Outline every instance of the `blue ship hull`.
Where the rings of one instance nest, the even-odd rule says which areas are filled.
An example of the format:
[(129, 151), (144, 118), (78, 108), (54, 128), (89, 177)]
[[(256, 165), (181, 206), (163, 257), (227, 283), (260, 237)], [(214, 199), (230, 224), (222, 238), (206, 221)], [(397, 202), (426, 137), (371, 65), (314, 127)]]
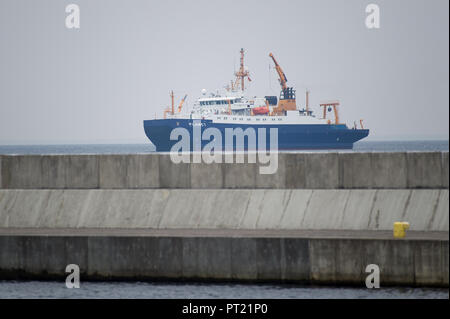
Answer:
[[(214, 123), (210, 120), (195, 120), (201, 123), (201, 132), (210, 127), (217, 128), (222, 134), (223, 138), (222, 145), (222, 149), (225, 150), (225, 128), (240, 128), (244, 130), (250, 127), (254, 129), (257, 136), (258, 128), (266, 128), (266, 149), (269, 149), (269, 136), (270, 128), (278, 128), (278, 150), (294, 150), (317, 149), (352, 149), (354, 143), (369, 135), (369, 129), (350, 129), (344, 124), (316, 124), (312, 125), (300, 124), (263, 125), (227, 124)], [(145, 132), (150, 141), (156, 146), (156, 151), (161, 152), (169, 152), (174, 144), (179, 140), (171, 140), (170, 135), (173, 129), (181, 127), (186, 129), (190, 134), (190, 150), (192, 150), (194, 143), (193, 120), (189, 119), (160, 119), (158, 120), (144, 120), (143, 124)], [(208, 140), (201, 140), (201, 149), (211, 141)], [(248, 149), (246, 143), (242, 148), (235, 145), (234, 149)]]

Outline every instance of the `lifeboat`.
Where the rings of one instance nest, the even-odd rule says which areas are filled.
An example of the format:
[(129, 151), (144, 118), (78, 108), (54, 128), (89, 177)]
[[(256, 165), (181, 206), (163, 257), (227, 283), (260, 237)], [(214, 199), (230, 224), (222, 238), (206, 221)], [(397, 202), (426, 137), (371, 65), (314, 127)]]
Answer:
[(256, 107), (252, 109), (253, 113), (253, 114), (257, 115), (264, 114), (268, 114), (269, 112), (269, 108), (265, 106), (261, 106), (263, 107)]

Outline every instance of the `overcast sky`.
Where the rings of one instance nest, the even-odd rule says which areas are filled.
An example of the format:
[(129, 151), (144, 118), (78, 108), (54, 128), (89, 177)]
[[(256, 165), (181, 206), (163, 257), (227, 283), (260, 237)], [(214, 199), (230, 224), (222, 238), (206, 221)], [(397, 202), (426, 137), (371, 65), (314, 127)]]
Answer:
[[(318, 104), (321, 100), (336, 99), (341, 101), (341, 118), (351, 127), (354, 120), (364, 119), (365, 126), (371, 130), (369, 139), (449, 139), (449, 0), (371, 0), (234, 1), (212, 0), (168, 1), (0, 0), (0, 144), (131, 143), (148, 143), (141, 121), (162, 116), (164, 107), (170, 103), (169, 90), (174, 90), (177, 104), (185, 93), (189, 107), (200, 94), (201, 89), (216, 90), (229, 83), (239, 62), (239, 51), (242, 46), (246, 51), (246, 62), (252, 77), (249, 95), (278, 95), (280, 90), (275, 71), (269, 69), (269, 52), (273, 52), (286, 74), (289, 85), (297, 88), (298, 104), (304, 106), (304, 88), (310, 88), (310, 100), (314, 110), (320, 115)], [(71, 3), (78, 4), (81, 11), (81, 29), (67, 29), (65, 25), (65, 6)], [(380, 5), (381, 29), (368, 29), (365, 25), (365, 9), (370, 2)]]

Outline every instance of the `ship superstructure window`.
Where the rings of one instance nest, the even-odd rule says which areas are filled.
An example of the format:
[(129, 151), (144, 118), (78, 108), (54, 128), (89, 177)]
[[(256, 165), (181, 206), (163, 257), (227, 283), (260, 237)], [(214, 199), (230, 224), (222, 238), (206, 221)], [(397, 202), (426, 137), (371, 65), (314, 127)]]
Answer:
[[(228, 100), (212, 100), (210, 101), (202, 101), (201, 100), (200, 105), (226, 105), (228, 104)], [(229, 100), (230, 104), (233, 104), (234, 102), (233, 100)]]

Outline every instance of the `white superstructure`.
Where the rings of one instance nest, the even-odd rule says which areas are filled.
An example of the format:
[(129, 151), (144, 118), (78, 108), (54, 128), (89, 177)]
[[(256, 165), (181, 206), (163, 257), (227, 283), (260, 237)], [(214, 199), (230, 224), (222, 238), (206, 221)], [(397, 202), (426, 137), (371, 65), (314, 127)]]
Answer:
[[(205, 94), (195, 102), (189, 117), (193, 119), (207, 119), (211, 120), (215, 123), (234, 124), (326, 124), (328, 120), (324, 119), (319, 119), (314, 116), (311, 111), (302, 110), (286, 111), (285, 115), (271, 115), (273, 111), (273, 105), (268, 105), (266, 97), (254, 97), (250, 98), (246, 97), (240, 92), (228, 92), (222, 95), (217, 93), (213, 93), (206, 97)], [(269, 111), (267, 114), (254, 114), (253, 110), (256, 108), (263, 108), (267, 107)]]
[(251, 81), (248, 69), (244, 65), (244, 50), (241, 48), (241, 61), (239, 71), (235, 72), (236, 79), (225, 89), (209, 93), (204, 89), (202, 90), (201, 97), (196, 100), (190, 111), (180, 112), (185, 97), (181, 102), (177, 112), (174, 111), (173, 91), (171, 95), (172, 99), (172, 107), (165, 110), (165, 118), (192, 119), (206, 119), (211, 120), (215, 123), (240, 124), (306, 124), (331, 124), (331, 120), (326, 119), (326, 113), (334, 110), (335, 116), (334, 124), (339, 124), (338, 111), (339, 101), (334, 101), (321, 103), (320, 106), (323, 107), (323, 118), (317, 118), (309, 108), (309, 91), (306, 92), (306, 101), (304, 109), (298, 109), (296, 102), (296, 94), (294, 89), (286, 85), (287, 79), (285, 74), (272, 54), (268, 55), (273, 59), (279, 78), (281, 88), (280, 96), (251, 97), (245, 96), (245, 79)]

